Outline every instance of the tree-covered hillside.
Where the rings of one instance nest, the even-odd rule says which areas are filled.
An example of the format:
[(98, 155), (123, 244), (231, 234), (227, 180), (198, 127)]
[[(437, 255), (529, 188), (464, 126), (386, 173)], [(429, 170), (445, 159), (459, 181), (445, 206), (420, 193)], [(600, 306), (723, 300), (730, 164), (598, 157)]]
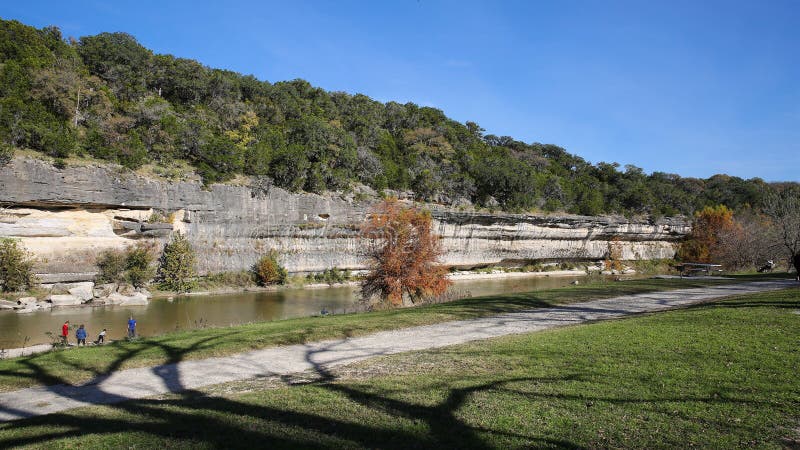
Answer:
[(474, 122), (462, 124), (450, 119), (440, 110), (411, 103), (380, 103), (363, 95), (324, 91), (303, 80), (271, 83), (229, 71), (209, 68), (194, 60), (156, 54), (140, 45), (133, 36), (122, 33), (107, 33), (66, 40), (57, 28), (36, 29), (14, 21), (0, 21), (0, 137), (6, 152), (13, 147), (33, 149), (58, 158), (81, 154), (117, 162), (134, 169), (148, 162), (168, 166), (178, 160), (190, 161), (207, 183), (224, 181), (238, 174), (254, 176), (294, 191), (340, 190), (359, 182), (376, 188), (410, 189), (421, 200), (450, 203), (466, 200), (483, 205), (498, 205), (509, 210), (558, 210), (584, 214), (613, 213), (687, 214), (709, 204), (725, 204), (732, 208), (758, 204), (765, 191), (776, 189), (759, 179), (746, 180), (721, 174), (705, 180), (664, 173), (645, 174), (638, 167), (606, 163), (592, 164), (556, 145), (520, 142), (510, 137), (488, 135)]

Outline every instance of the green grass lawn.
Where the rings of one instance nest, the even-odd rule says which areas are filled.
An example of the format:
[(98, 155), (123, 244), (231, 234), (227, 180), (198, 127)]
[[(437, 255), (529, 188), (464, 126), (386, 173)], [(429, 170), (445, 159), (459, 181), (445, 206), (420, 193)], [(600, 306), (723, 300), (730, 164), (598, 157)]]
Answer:
[[(221, 328), (201, 329), (176, 332), (132, 342), (121, 341), (98, 347), (77, 348), (0, 361), (0, 392), (18, 389), (35, 385), (83, 382), (119, 369), (156, 365), (184, 360), (220, 356), (278, 345), (285, 345), (367, 334), (373, 332), (497, 314), (507, 312), (628, 294), (730, 283), (732, 280), (665, 280), (647, 279), (574, 286), (564, 288), (526, 293), (470, 298), (443, 304), (368, 313), (292, 319)], [(753, 277), (742, 277), (741, 281), (750, 281)]]
[(488, 340), (436, 350), (383, 357), (305, 377), (306, 384), (287, 386), (268, 379), (230, 384), (156, 399), (135, 400), (111, 406), (89, 408), (0, 425), (0, 447), (15, 446), (70, 448), (273, 448), (333, 447), (418, 448), (797, 448), (800, 439), (800, 290), (794, 289), (735, 297), (686, 309)]

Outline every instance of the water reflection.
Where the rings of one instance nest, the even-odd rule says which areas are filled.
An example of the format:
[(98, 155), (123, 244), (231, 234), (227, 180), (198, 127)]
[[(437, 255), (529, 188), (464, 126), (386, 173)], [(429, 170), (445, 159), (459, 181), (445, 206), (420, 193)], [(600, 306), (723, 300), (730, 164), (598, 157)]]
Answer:
[[(27, 345), (50, 342), (45, 333), (50, 331), (57, 335), (64, 321), (69, 320), (74, 327), (84, 323), (89, 332), (89, 339), (94, 341), (98, 332), (104, 328), (108, 329), (108, 339), (124, 338), (128, 316), (134, 316), (138, 323), (137, 330), (141, 335), (150, 336), (180, 329), (190, 329), (202, 326), (224, 326), (313, 315), (318, 314), (324, 308), (334, 313), (339, 313), (354, 309), (357, 301), (358, 287), (336, 287), (323, 289), (289, 289), (272, 292), (244, 293), (207, 296), (180, 296), (173, 300), (159, 299), (151, 301), (149, 305), (125, 307), (121, 306), (68, 308), (59, 308), (21, 315), (11, 311), (0, 311), (0, 349), (21, 347), (28, 336)], [(576, 278), (562, 277), (530, 277), (504, 279), (461, 281), (455, 283), (453, 288), (477, 296), (530, 291), (565, 286)]]

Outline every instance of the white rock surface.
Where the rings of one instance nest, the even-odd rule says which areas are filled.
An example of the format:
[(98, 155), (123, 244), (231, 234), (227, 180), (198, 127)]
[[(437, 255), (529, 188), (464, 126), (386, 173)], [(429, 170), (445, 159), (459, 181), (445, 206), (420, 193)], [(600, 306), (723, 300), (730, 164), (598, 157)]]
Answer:
[(103, 303), (107, 305), (118, 305), (122, 303), (127, 297), (117, 292), (113, 292), (108, 295), (95, 300), (95, 301)]
[(85, 302), (91, 300), (94, 296), (93, 287), (94, 289), (94, 282), (85, 282), (83, 283), (76, 283), (76, 286), (68, 289), (69, 294), (73, 295), (79, 298)]
[(82, 302), (80, 298), (71, 294), (56, 294), (48, 296), (48, 301), (54, 306), (73, 306), (80, 305)]
[(149, 303), (148, 299), (142, 292), (136, 292), (131, 295), (125, 295), (115, 292), (107, 296), (95, 300), (99, 303), (102, 303), (108, 305), (137, 306), (143, 306)]
[(14, 309), (15, 306), (17, 306), (17, 303), (11, 301), (0, 299), (0, 310), (9, 310)]
[(136, 292), (136, 288), (132, 285), (131, 284), (123, 283), (118, 286), (117, 291), (118, 292), (123, 295), (128, 296), (132, 295)]
[(117, 290), (117, 283), (108, 283), (106, 284), (96, 285), (93, 291), (94, 297), (106, 297), (113, 293)]
[(120, 305), (125, 306), (144, 306), (148, 305), (149, 301), (145, 295), (140, 292), (137, 292), (132, 295), (125, 298)]

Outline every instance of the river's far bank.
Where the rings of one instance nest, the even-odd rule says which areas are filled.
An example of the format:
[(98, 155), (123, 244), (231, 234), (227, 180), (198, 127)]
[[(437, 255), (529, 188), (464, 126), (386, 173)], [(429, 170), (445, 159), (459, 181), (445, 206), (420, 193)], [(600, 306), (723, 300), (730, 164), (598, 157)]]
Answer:
[(541, 277), (577, 277), (584, 276), (588, 273), (585, 270), (577, 269), (571, 270), (560, 270), (537, 272), (525, 272), (503, 271), (499, 270), (488, 273), (484, 272), (453, 272), (448, 274), (448, 278), (454, 282), (463, 281), (514, 278)]
[[(184, 293), (177, 293), (169, 291), (152, 290), (152, 299), (158, 299), (173, 298), (177, 296), (188, 296), (192, 297), (210, 295), (220, 295), (244, 293), (274, 292), (282, 290), (299, 289), (324, 289), (336, 287), (355, 287), (360, 285), (360, 281), (356, 280), (347, 280), (349, 281), (331, 283), (319, 282), (296, 284), (261, 286), (256, 285), (244, 286), (220, 286), (219, 288), (196, 290)], [(483, 280), (538, 277), (578, 277), (586, 275), (586, 271), (582, 269), (560, 270), (538, 272), (534, 271), (529, 272), (519, 271), (520, 272), (497, 270), (490, 272), (458, 271), (449, 273), (447, 276), (452, 282)], [(629, 274), (636, 272), (625, 272)]]

